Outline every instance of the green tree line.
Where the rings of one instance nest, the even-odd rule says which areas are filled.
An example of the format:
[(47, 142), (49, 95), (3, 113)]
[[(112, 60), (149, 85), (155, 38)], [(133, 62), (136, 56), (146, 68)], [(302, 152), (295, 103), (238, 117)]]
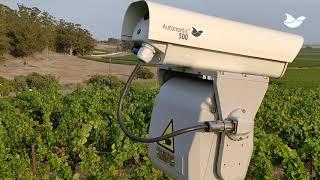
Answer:
[(53, 51), (66, 53), (72, 55), (81, 55), (90, 54), (94, 47), (95, 41), (89, 31), (81, 27), (81, 25), (68, 22), (64, 20), (57, 20), (47, 12), (42, 11), (35, 7), (31, 8), (22, 5), (18, 5), (18, 9), (14, 10), (0, 3), (0, 56), (6, 54), (10, 54), (16, 57), (23, 57), (31, 55), (36, 52), (40, 52), (47, 49)]

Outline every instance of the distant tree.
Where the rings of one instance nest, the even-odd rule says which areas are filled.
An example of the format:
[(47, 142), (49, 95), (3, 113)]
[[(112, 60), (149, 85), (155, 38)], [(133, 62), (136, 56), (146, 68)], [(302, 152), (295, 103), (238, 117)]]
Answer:
[(9, 9), (9, 8), (0, 4), (0, 56), (4, 55), (3, 54), (8, 52), (10, 46), (9, 41), (6, 35), (7, 33), (6, 15), (6, 11), (10, 10)]
[(120, 42), (120, 40), (116, 38), (108, 38), (108, 39), (107, 43), (111, 44), (115, 44)]
[(89, 31), (81, 27), (81, 25), (61, 20), (58, 22), (48, 12), (41, 12), (37, 7), (29, 8), (23, 5), (18, 5), (18, 10), (13, 10), (5, 6), (0, 4), (0, 56), (5, 53), (9, 52), (15, 56), (22, 57), (31, 55), (36, 52), (40, 52), (46, 49), (48, 50), (53, 50), (70, 54), (79, 54), (83, 55), (88, 54), (94, 49), (95, 41)]
[(123, 51), (131, 51), (131, 50), (134, 45), (134, 43), (130, 41), (121, 41), (120, 46), (121, 47), (120, 50)]
[(10, 46), (8, 38), (6, 36), (4, 31), (3, 30), (4, 26), (0, 23), (0, 56), (3, 56), (3, 54), (7, 53), (9, 49)]
[(102, 41), (98, 41), (98, 43), (107, 44), (109, 42), (106, 40), (100, 40)]
[(43, 12), (40, 18), (42, 29), (42, 33), (46, 38), (45, 44), (47, 49), (51, 50), (55, 50), (56, 40), (57, 36), (56, 25), (54, 17), (52, 16), (47, 12)]
[(63, 52), (72, 55), (76, 45), (76, 39), (75, 32), (76, 34), (75, 25), (72, 23), (70, 23), (65, 21), (61, 19), (59, 22), (59, 24), (57, 26), (57, 35), (56, 48), (58, 52)]
[(94, 49), (95, 41), (92, 37), (88, 30), (81, 28), (81, 25), (68, 22), (63, 21), (65, 20), (60, 20), (60, 21), (57, 27), (57, 38), (56, 45), (57, 51), (66, 53), (70, 55), (75, 54), (75, 55), (82, 54), (80, 55), (90, 54), (93, 49)]
[(9, 49), (10, 44), (9, 43), (8, 39), (3, 31), (4, 26), (0, 24), (0, 56), (3, 56), (3, 54), (7, 53)]
[(82, 29), (79, 25), (77, 28), (77, 41), (76, 48), (74, 54), (78, 54), (83, 55), (90, 54), (93, 49), (94, 49), (95, 41), (92, 37), (92, 36), (88, 30), (84, 29)]
[(43, 32), (43, 27), (41, 23), (40, 16), (41, 11), (37, 8), (29, 8), (22, 5), (18, 5), (18, 9), (15, 13), (15, 15), (10, 17), (11, 22), (8, 31), (7, 35), (8, 35), (11, 47), (11, 53), (15, 56), (20, 56), (22, 57), (31, 55), (36, 52), (42, 51), (46, 46), (47, 38)]

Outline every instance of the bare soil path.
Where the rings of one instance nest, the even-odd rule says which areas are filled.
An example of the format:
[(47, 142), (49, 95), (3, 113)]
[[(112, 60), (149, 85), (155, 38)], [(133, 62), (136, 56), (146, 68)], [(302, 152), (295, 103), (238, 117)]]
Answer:
[[(0, 76), (10, 79), (12, 79), (16, 76), (29, 74), (35, 72), (42, 74), (49, 74), (54, 76), (58, 78), (62, 84), (69, 84), (80, 83), (90, 78), (90, 76), (97, 74), (105, 75), (109, 74), (118, 76), (125, 77), (129, 76), (134, 67), (129, 65), (111, 64), (81, 59), (77, 57), (54, 53), (50, 53), (49, 55), (45, 55), (41, 54), (21, 59), (22, 58), (12, 58), (5, 61), (0, 64)], [(156, 72), (156, 68), (150, 68), (155, 74)]]

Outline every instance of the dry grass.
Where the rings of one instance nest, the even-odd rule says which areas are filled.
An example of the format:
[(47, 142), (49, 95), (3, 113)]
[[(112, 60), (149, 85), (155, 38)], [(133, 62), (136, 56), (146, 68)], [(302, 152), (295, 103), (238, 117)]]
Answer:
[[(10, 58), (4, 62), (0, 63), (0, 76), (10, 79), (12, 79), (16, 76), (21, 75), (26, 75), (35, 72), (42, 74), (49, 74), (57, 77), (62, 84), (69, 84), (80, 83), (90, 78), (90, 76), (97, 74), (105, 75), (109, 74), (114, 75), (125, 78), (130, 74), (134, 67), (134, 66), (127, 65), (111, 64), (93, 61), (81, 59), (81, 58), (50, 52), (49, 54), (37, 54), (32, 57), (24, 58)], [(150, 69), (155, 73), (156, 73), (155, 67)]]

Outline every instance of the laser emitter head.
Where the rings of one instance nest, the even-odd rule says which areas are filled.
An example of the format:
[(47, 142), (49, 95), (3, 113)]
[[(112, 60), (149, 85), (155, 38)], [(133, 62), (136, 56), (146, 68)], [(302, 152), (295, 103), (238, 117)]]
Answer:
[(127, 40), (134, 41), (139, 44), (146, 43), (153, 46), (156, 50), (156, 55), (153, 59), (153, 63), (174, 65), (206, 70), (212, 70), (250, 74), (280, 78), (284, 73), (288, 63), (292, 62), (300, 50), (303, 44), (303, 38), (300, 36), (237, 22), (206, 15), (190, 11), (167, 6), (148, 1), (139, 1), (131, 4), (128, 8), (124, 18), (122, 30), (122, 39)]

